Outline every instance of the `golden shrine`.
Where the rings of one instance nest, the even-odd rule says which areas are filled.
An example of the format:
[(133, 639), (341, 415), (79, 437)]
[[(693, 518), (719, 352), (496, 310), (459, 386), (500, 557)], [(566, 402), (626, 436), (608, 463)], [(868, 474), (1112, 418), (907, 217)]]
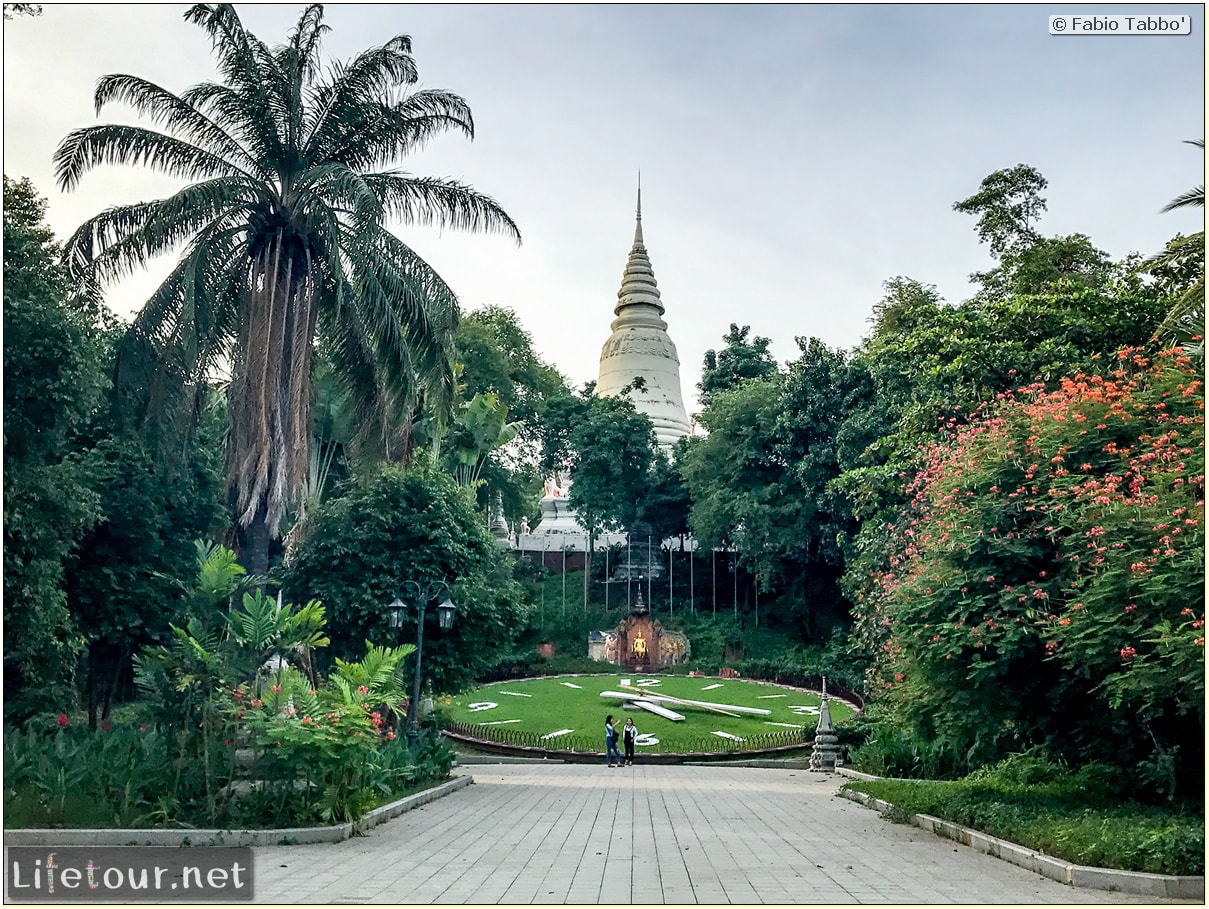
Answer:
[(661, 623), (653, 618), (639, 591), (636, 603), (628, 617), (620, 622), (614, 631), (604, 632), (594, 631), (589, 634), (589, 658), (611, 663), (637, 673), (645, 673), (664, 667), (682, 664), (688, 657), (690, 651), (688, 639), (683, 633), (665, 631)]

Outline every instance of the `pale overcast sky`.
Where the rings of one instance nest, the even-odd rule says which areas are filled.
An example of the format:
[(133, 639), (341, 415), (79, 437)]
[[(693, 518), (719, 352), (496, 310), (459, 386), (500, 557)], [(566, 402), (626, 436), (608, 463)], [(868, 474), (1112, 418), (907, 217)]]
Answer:
[[(525, 243), (409, 228), (398, 231), (458, 292), (467, 311), (494, 303), (515, 309), (541, 354), (577, 385), (594, 378), (633, 233), (636, 172), (642, 169), (644, 234), (680, 358), (685, 400), (693, 412), (704, 350), (718, 347), (729, 323), (751, 324), (782, 362), (796, 356), (795, 336), (816, 335), (835, 347), (857, 344), (886, 279), (903, 274), (934, 285), (952, 303), (971, 295), (967, 274), (990, 265), (971, 218), (951, 210), (992, 171), (1024, 162), (1038, 168), (1049, 181), (1045, 234), (1083, 232), (1114, 257), (1157, 250), (1175, 233), (1201, 229), (1199, 209), (1160, 215), (1163, 203), (1203, 179), (1204, 156), (1181, 141), (1205, 135), (1204, 7), (1187, 5), (413, 5), (328, 4), (326, 56), (343, 59), (399, 33), (411, 34), (422, 85), (456, 91), (472, 104), (478, 138), (442, 137), (401, 166), (415, 173), (455, 177), (495, 197), (520, 225)], [(94, 115), (91, 92), (99, 75), (133, 73), (177, 91), (215, 76), (208, 41), (176, 5), (45, 5), (43, 16), (4, 22), (4, 172), (29, 177), (49, 200), (49, 221), (62, 237), (107, 205), (166, 195), (174, 183), (133, 168), (99, 168), (68, 196), (53, 186), (51, 155), (72, 128), (131, 118), (118, 106)], [(1190, 37), (1050, 36), (1047, 17), (1055, 13), (1141, 11), (1190, 14)], [(237, 5), (245, 24), (270, 44), (284, 40), (302, 5)], [(128, 316), (155, 284), (148, 277), (112, 289), (109, 304)]]

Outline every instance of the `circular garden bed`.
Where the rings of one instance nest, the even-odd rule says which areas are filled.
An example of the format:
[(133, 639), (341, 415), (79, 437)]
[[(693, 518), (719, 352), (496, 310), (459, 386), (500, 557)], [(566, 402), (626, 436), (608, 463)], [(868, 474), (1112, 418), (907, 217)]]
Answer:
[[(817, 693), (766, 682), (681, 676), (644, 676), (622, 674), (562, 676), (502, 682), (480, 686), (443, 702), (447, 733), (456, 740), (491, 750), (519, 753), (535, 753), (567, 759), (604, 755), (604, 718), (611, 713), (619, 733), (627, 718), (632, 718), (639, 731), (636, 755), (649, 758), (720, 757), (810, 751), (822, 701)], [(654, 703), (684, 717), (677, 722), (601, 693), (662, 697)], [(833, 722), (840, 726), (856, 711), (850, 704), (831, 698), (830, 711)], [(768, 712), (746, 713), (730, 709), (736, 707)], [(715, 707), (687, 704), (683, 701), (705, 702)]]

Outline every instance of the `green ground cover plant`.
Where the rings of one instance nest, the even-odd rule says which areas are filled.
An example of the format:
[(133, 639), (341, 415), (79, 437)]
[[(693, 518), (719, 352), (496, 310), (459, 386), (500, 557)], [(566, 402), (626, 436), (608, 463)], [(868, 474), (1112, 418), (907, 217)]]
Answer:
[(994, 766), (953, 781), (897, 780), (852, 781), (844, 786), (888, 802), (905, 814), (926, 814), (957, 823), (1073, 863), (1130, 871), (1183, 875), (1204, 875), (1205, 829), (1203, 806), (1146, 805), (1134, 797), (1133, 782), (1115, 768), (1102, 764), (1088, 764), (1074, 771), (1033, 754), (1015, 755)]
[[(603, 751), (603, 729), (605, 716), (611, 713), (618, 728), (631, 716), (640, 732), (658, 740), (642, 739), (637, 747), (638, 753), (714, 750), (727, 750), (728, 742), (773, 734), (792, 736), (796, 730), (812, 737), (817, 722), (820, 697), (809, 692), (746, 680), (662, 675), (645, 676), (614, 672), (604, 675), (553, 677), (510, 681), (481, 686), (443, 701), (442, 710), (450, 722), (480, 725), (489, 736), (493, 730), (551, 736), (542, 742), (552, 748), (566, 748), (572, 742)], [(626, 691), (625, 680), (631, 690), (714, 703), (769, 709), (769, 715), (733, 716), (672, 704), (667, 705), (687, 718), (678, 723), (642, 710), (624, 710), (620, 700), (600, 697), (602, 691)], [(834, 699), (830, 701), (832, 720), (841, 725), (853, 716), (852, 707)]]

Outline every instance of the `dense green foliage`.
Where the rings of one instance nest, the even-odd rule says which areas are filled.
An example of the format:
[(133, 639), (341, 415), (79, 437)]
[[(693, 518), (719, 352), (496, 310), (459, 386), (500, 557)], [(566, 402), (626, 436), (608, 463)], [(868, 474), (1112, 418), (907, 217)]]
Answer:
[(102, 362), (104, 342), (95, 320), (95, 312), (70, 296), (67, 277), (57, 262), (58, 249), (44, 220), (45, 204), (28, 180), (14, 181), (4, 177), (4, 595), (6, 715), (23, 715), (37, 708), (22, 696), (66, 703), (82, 641), (69, 609), (64, 580), (64, 562), (81, 536), (101, 518), (101, 501), (95, 487), (96, 462), (81, 439), (109, 385)]
[(219, 523), (218, 436), (213, 420), (204, 423), (198, 446), (156, 462), (142, 441), (125, 430), (107, 405), (115, 334), (95, 306), (68, 291), (72, 284), (57, 261), (58, 249), (43, 221), (44, 204), (27, 180), (16, 182), (5, 179), (5, 535), (6, 716), (19, 721), (34, 712), (70, 707), (75, 695), (65, 684), (74, 677), (88, 706), (91, 724), (108, 717), (114, 699), (131, 694), (130, 657), (141, 646), (162, 641), (175, 615), (180, 583), (193, 572), (193, 539)]
[[(458, 385), (465, 407), (486, 398), (504, 413), (513, 433), (505, 444), (498, 444), (481, 455), (476, 500), (483, 510), (498, 506), (509, 525), (516, 525), (526, 514), (534, 523), (538, 515), (536, 505), (545, 476), (541, 466), (544, 417), (550, 400), (571, 395), (562, 376), (534, 351), (532, 339), (514, 312), (498, 307), (489, 307), (466, 314), (459, 322), (454, 340), (455, 357), (460, 369)], [(455, 459), (448, 450), (452, 439), (433, 440), (446, 464)], [(459, 424), (455, 418), (453, 433), (459, 433)], [(481, 449), (478, 438), (472, 442)]]
[(471, 490), (458, 487), (449, 476), (428, 468), (405, 469), (389, 465), (377, 475), (360, 480), (341, 496), (319, 507), (306, 519), (313, 525), (284, 573), (285, 590), (292, 599), (321, 599), (327, 611), (333, 655), (349, 659), (363, 652), (365, 640), (384, 643), (415, 641), (417, 635), (415, 603), (399, 629), (390, 628), (387, 606), (397, 594), (408, 598), (401, 584), (408, 579), (423, 584), (445, 581), (459, 610), (451, 631), (430, 631), (425, 637), (423, 672), (437, 692), (457, 691), (496, 661), (525, 623), (527, 611), (521, 586), (512, 580), (512, 559), (501, 552), (474, 508)]
[(1107, 764), (1087, 763), (1074, 771), (1033, 754), (1020, 754), (954, 782), (883, 780), (849, 782), (845, 786), (893, 804), (896, 815), (926, 814), (966, 826), (1075, 864), (1163, 874), (1204, 875), (1205, 835), (1203, 814), (1198, 811), (1182, 812), (1150, 805), (1138, 799), (1146, 794), (1125, 774)]
[(413, 647), (368, 647), (361, 660), (338, 661), (329, 679), (320, 681), (311, 664), (311, 653), (327, 645), (323, 606), (314, 600), (299, 608), (258, 591), (243, 594), (241, 604), (217, 616), (208, 607), (234, 588), (242, 572), (229, 550), (203, 546), (188, 621), (172, 628), (171, 644), (146, 649), (137, 660), (138, 682), (144, 693), (135, 721), (97, 730), (75, 729), (67, 714), (5, 734), (4, 802), (7, 822), (14, 826), (283, 827), (349, 821), (418, 782), (447, 777), (451, 764), (450, 750), (427, 733), (422, 747), (410, 752), (388, 718), (399, 716), (402, 697), (400, 665)]
[(870, 666), (872, 705), (859, 758), (892, 773), (956, 775), (1040, 742), (1068, 761), (1108, 760), (1131, 769), (1167, 798), (1198, 792), (1203, 778), (1203, 391), (1196, 362), (1139, 348), (1203, 276), (1203, 249), (1176, 243), (1181, 253), (1142, 264), (1135, 255), (1114, 264), (1082, 234), (1046, 238), (1038, 229), (1046, 180), (1024, 164), (992, 174), (956, 210), (973, 215), (998, 264), (975, 278), (981, 290), (969, 301), (950, 306), (929, 285), (903, 276), (887, 281), (868, 338), (851, 353), (800, 340), (801, 356), (782, 371), (730, 372), (698, 418), (710, 436), (692, 441), (678, 463), (691, 499), (690, 525), (702, 543), (731, 543), (754, 588), (740, 600), (739, 619), (764, 623), (816, 647), (852, 610), (859, 621), (848, 664)]

